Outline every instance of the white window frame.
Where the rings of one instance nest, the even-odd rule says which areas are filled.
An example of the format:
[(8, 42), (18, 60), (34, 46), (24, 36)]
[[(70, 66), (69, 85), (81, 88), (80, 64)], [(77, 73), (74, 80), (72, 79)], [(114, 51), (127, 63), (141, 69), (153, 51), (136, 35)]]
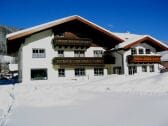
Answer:
[(58, 57), (64, 57), (64, 50), (58, 50)]
[[(151, 49), (147, 49), (145, 50), (146, 54), (151, 54)], [(149, 51), (149, 52), (148, 53), (148, 51)]]
[(133, 55), (137, 54), (137, 49), (135, 48), (131, 48), (131, 55)]
[(129, 75), (133, 75), (133, 74), (137, 73), (137, 66), (128, 66), (128, 73)]
[(142, 72), (147, 72), (147, 67), (148, 66), (144, 65), (142, 67)]
[[(40, 68), (39, 69), (37, 68), (37, 69), (31, 69), (30, 73), (31, 75), (30, 76), (31, 77), (31, 80), (47, 80), (48, 79), (48, 71), (47, 68)], [(38, 76), (34, 78), (32, 78), (33, 77), (33, 71), (45, 71), (46, 73), (44, 73), (44, 75), (46, 74), (46, 76), (45, 77), (40, 77), (38, 73)], [(41, 75), (42, 75), (42, 72), (40, 72)], [(39, 77), (38, 76), (39, 76)]]
[(103, 50), (95, 50), (93, 51), (94, 57), (102, 57), (103, 55)]
[(102, 68), (94, 68), (94, 76), (103, 76), (104, 74), (104, 69)]
[(46, 58), (46, 50), (43, 48), (32, 48), (32, 58)]
[[(144, 54), (144, 49), (143, 48), (139, 48), (138, 52), (140, 53), (138, 54)], [(141, 51), (142, 51), (142, 52), (141, 53)]]
[(85, 68), (75, 68), (74, 72), (75, 70), (75, 76), (85, 76), (86, 74)]
[(74, 50), (74, 57), (85, 57), (85, 51), (83, 50)]
[(155, 68), (154, 65), (150, 65), (149, 68), (150, 73), (151, 72), (155, 72)]
[(58, 69), (58, 76), (61, 77), (65, 77), (65, 69)]

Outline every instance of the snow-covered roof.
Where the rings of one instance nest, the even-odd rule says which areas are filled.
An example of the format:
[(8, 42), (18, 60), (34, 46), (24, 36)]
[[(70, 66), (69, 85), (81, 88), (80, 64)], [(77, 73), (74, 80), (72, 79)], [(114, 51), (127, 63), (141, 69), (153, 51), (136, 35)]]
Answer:
[(130, 48), (130, 47), (135, 45), (141, 42), (144, 42), (146, 40), (150, 40), (154, 42), (152, 43), (150, 44), (153, 44), (155, 43), (158, 47), (159, 49), (159, 47), (161, 48), (168, 49), (168, 45), (167, 45), (160, 41), (156, 39), (151, 36), (147, 35), (141, 35), (126, 33), (117, 33), (113, 32), (114, 34), (125, 40), (125, 41), (115, 46), (117, 47), (114, 48), (118, 49), (125, 48)]
[(118, 36), (124, 40), (132, 39), (135, 38), (143, 36), (144, 35), (131, 34), (128, 32), (124, 33), (120, 33), (114, 32), (112, 33)]
[(118, 36), (114, 34), (110, 31), (90, 21), (82, 17), (77, 15), (72, 15), (74, 16), (70, 16), (56, 20), (46, 23), (36, 26), (29, 28), (16, 32), (12, 33), (7, 35), (6, 38), (9, 40), (11, 40), (23, 37), (29, 35), (30, 35), (37, 32), (47, 29), (51, 28), (64, 23), (74, 20), (78, 20), (97, 30), (106, 34), (113, 37), (121, 42), (124, 40)]

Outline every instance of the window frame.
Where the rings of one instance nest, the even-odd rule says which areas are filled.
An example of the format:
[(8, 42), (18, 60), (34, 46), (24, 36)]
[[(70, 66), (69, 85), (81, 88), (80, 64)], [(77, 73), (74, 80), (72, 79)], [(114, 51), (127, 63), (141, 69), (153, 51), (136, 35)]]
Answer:
[[(48, 69), (46, 68), (34, 68), (30, 69), (30, 79), (33, 81), (40, 80), (48, 80)], [(42, 73), (41, 70), (44, 70), (46, 75), (45, 77), (35, 77), (34, 80), (32, 76), (34, 75), (32, 75), (34, 70), (35, 71), (41, 71), (38, 73)], [(44, 79), (42, 79), (42, 78), (43, 78)]]
[(146, 54), (151, 54), (151, 49), (147, 49), (145, 50)]
[(64, 68), (60, 68), (59, 70), (58, 68), (58, 77), (65, 77), (65, 69)]
[[(32, 48), (32, 58), (46, 58), (46, 49), (44, 48)], [(41, 53), (41, 51), (42, 51), (42, 52)]]
[(85, 57), (85, 51), (83, 50), (74, 50), (74, 57)]
[(135, 48), (131, 48), (131, 55), (133, 55), (137, 54), (137, 49)]
[(150, 73), (151, 72), (155, 72), (155, 68), (154, 65), (150, 65), (149, 68)]
[(104, 68), (94, 68), (94, 76), (103, 76), (104, 74)]
[[(144, 49), (143, 48), (139, 48), (138, 52), (140, 53), (138, 54), (144, 54)], [(142, 52), (141, 53), (141, 51), (142, 51)]]
[[(64, 57), (64, 50), (58, 50), (58, 57)], [(61, 53), (60, 54), (60, 52), (61, 52)]]
[(85, 68), (76, 68), (74, 69), (75, 75), (76, 76), (86, 76), (86, 72)]
[(147, 67), (148, 66), (144, 65), (142, 67), (142, 72), (147, 72)]
[(94, 57), (103, 57), (103, 55), (104, 51), (102, 50), (94, 50), (93, 53)]

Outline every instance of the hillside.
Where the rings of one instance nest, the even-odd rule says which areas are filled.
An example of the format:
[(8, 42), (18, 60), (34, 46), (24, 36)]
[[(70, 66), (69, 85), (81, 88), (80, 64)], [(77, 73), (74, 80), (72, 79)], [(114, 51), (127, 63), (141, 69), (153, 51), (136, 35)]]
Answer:
[(3, 55), (7, 53), (6, 40), (6, 35), (13, 32), (20, 30), (19, 29), (12, 27), (1, 25), (0, 26), (0, 55)]

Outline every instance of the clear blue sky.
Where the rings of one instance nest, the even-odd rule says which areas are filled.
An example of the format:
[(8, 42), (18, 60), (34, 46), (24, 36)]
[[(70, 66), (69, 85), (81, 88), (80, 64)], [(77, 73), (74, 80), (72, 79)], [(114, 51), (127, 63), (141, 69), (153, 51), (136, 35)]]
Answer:
[(168, 0), (82, 0), (84, 1), (76, 0), (0, 0), (0, 24), (13, 26), (21, 28), (25, 28), (29, 27), (50, 21), (60, 18), (72, 15), (79, 15), (91, 21), (112, 31), (117, 32), (124, 32), (129, 31), (130, 33), (143, 34), (149, 34), (158, 39), (164, 41), (168, 42)]

